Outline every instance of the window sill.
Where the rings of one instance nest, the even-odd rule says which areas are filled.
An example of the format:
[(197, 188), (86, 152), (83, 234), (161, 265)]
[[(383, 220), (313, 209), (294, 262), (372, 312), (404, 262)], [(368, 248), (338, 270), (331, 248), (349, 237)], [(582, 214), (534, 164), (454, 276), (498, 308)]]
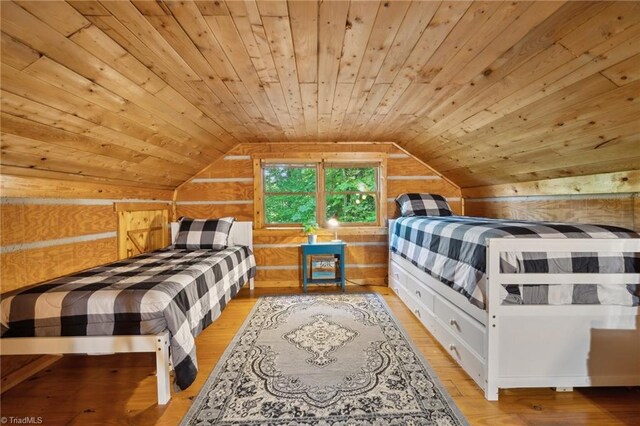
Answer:
[[(388, 227), (384, 226), (354, 226), (352, 227), (341, 227), (337, 229), (338, 236), (345, 235), (386, 235), (388, 232)], [(277, 235), (279, 234), (284, 235), (305, 235), (301, 227), (267, 227), (254, 230), (254, 235)], [(322, 236), (330, 236), (334, 234), (334, 230), (325, 228), (318, 230), (317, 235)]]

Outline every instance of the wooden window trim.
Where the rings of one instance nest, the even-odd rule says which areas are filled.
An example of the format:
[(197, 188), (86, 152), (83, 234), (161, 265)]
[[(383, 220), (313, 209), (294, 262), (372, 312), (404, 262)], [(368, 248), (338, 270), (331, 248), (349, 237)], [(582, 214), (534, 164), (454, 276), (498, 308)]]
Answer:
[(266, 162), (281, 162), (302, 163), (307, 162), (311, 163), (322, 162), (356, 163), (365, 162), (378, 162), (386, 159), (388, 154), (379, 152), (346, 152), (326, 152), (294, 153), (290, 152), (286, 153), (274, 153), (266, 152), (253, 154), (252, 158)]
[[(265, 198), (263, 171), (264, 165), (312, 164), (316, 165), (316, 222), (323, 228), (327, 228), (326, 217), (326, 194), (335, 194), (360, 193), (369, 194), (377, 197), (376, 222), (348, 223), (341, 224), (344, 228), (367, 227), (374, 228), (385, 227), (387, 218), (386, 186), (387, 156), (379, 153), (350, 153), (357, 157), (342, 160), (334, 153), (326, 153), (319, 156), (313, 156), (308, 154), (294, 155), (289, 154), (278, 157), (264, 155), (257, 155), (253, 157), (254, 184), (254, 220), (256, 229), (271, 228), (275, 229), (286, 228), (300, 229), (300, 223), (288, 223), (266, 224), (264, 206)], [(376, 182), (377, 186), (376, 191), (353, 191), (341, 192), (325, 191), (325, 168), (330, 167), (375, 167), (377, 177)], [(344, 153), (339, 153), (344, 158)], [(313, 193), (303, 193), (311, 195)]]
[(253, 161), (254, 189), (254, 227), (259, 229), (264, 227), (263, 218), (264, 197), (262, 189), (263, 185), (262, 168), (262, 161), (258, 158), (254, 158)]
[[(259, 178), (261, 182), (259, 187), (260, 193), (260, 201), (261, 205), (259, 209), (261, 213), (260, 221), (261, 227), (276, 228), (292, 228), (299, 229), (301, 224), (297, 223), (266, 223), (264, 204), (266, 191), (264, 183), (263, 174), (265, 165), (271, 166), (275, 166), (279, 165), (285, 167), (292, 164), (295, 165), (305, 165), (316, 167), (316, 191), (312, 192), (285, 192), (269, 193), (269, 195), (311, 195), (316, 197), (316, 223), (318, 219), (318, 196), (319, 180), (318, 175), (320, 167), (319, 168), (319, 163), (308, 161), (297, 161), (287, 162), (280, 159), (272, 159), (266, 160), (262, 160), (258, 160), (259, 165), (258, 172)], [(255, 204), (257, 199), (254, 195), (254, 202)]]

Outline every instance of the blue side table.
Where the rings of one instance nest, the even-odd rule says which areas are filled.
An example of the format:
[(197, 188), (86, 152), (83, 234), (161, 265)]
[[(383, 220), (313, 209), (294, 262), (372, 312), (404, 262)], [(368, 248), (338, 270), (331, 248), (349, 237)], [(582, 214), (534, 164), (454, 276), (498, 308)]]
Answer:
[[(301, 244), (302, 252), (302, 263), (303, 285), (303, 289), (306, 294), (307, 288), (307, 284), (340, 284), (343, 292), (346, 292), (345, 283), (345, 252), (346, 242), (327, 242), (325, 243), (310, 244), (306, 243)], [(333, 279), (332, 278), (320, 279), (312, 279), (308, 273), (308, 255), (334, 255), (339, 265), (339, 276)]]

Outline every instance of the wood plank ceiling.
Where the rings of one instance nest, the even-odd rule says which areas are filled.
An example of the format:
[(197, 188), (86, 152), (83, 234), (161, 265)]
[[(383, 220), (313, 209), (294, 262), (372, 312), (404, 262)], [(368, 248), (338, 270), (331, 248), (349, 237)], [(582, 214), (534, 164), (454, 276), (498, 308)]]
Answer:
[(93, 180), (172, 189), (239, 142), (282, 141), (395, 141), (464, 187), (640, 168), (640, 2), (545, 2), (271, 1), (2, 1), (2, 173)]

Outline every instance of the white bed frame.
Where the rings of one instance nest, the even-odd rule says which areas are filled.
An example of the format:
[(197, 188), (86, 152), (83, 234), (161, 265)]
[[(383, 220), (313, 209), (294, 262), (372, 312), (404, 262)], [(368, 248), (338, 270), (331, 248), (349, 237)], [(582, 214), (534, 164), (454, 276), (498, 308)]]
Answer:
[[(504, 284), (560, 284), (564, 283), (625, 285), (631, 283), (640, 283), (640, 273), (575, 273), (571, 274), (549, 273), (512, 274), (500, 272), (500, 253), (508, 252), (640, 252), (640, 239), (555, 239), (495, 238), (488, 241), (486, 298), (487, 310), (480, 309), (470, 303), (465, 297), (438, 281), (395, 253), (390, 252), (389, 285), (447, 351), (485, 392), (485, 399), (492, 401), (498, 400), (499, 389), (513, 388), (552, 387), (559, 391), (569, 391), (576, 387), (601, 386), (640, 386), (640, 310), (636, 307), (612, 305), (502, 305), (500, 298), (500, 287)], [(391, 237), (392, 221), (389, 227)]]
[[(0, 355), (43, 355), (76, 354), (99, 355), (118, 353), (155, 352), (156, 356), (157, 396), (159, 405), (167, 404), (171, 397), (170, 373), (171, 369), (169, 351), (169, 331), (164, 331), (156, 335), (127, 335), (109, 336), (43, 337), (4, 338), (0, 340)], [(229, 245), (246, 245), (253, 249), (253, 241), (252, 222), (234, 222), (229, 235)], [(171, 223), (172, 241), (174, 241), (177, 233), (177, 222)], [(254, 290), (254, 280), (250, 279), (250, 290)]]

